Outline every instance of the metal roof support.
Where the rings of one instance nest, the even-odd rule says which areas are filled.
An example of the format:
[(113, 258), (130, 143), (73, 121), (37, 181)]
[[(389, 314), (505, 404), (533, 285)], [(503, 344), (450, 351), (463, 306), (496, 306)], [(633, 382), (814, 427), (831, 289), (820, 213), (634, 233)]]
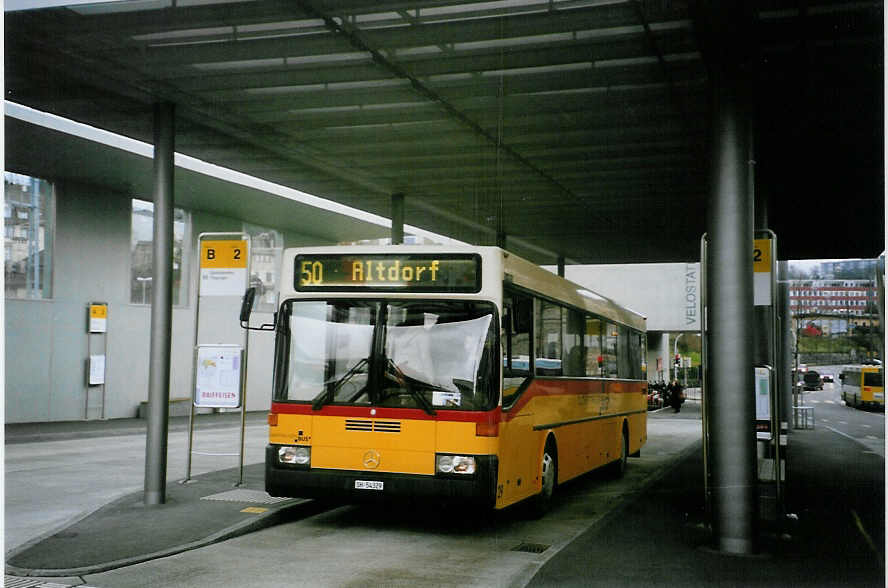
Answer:
[(400, 193), (396, 193), (391, 195), (391, 244), (398, 245), (404, 243), (404, 194)]
[(712, 507), (712, 525), (717, 548), (724, 553), (751, 554), (757, 550), (758, 513), (753, 356), (754, 339), (752, 250), (753, 236), (753, 205), (748, 188), (748, 127), (750, 123), (749, 98), (741, 51), (747, 42), (743, 34), (745, 19), (742, 2), (733, 2), (730, 6), (709, 4), (706, 16), (710, 43), (710, 72), (712, 87), (712, 150), (707, 227), (709, 237), (707, 279), (710, 342), (708, 348), (710, 370), (709, 416)]
[(156, 103), (154, 110), (154, 205), (152, 290), (147, 433), (144, 490), (144, 505), (165, 504), (171, 350), (172, 280), (174, 200), (174, 107), (173, 103)]
[(368, 53), (375, 64), (397, 78), (407, 80), (415, 92), (423, 98), (439, 105), (446, 115), (458, 121), (464, 126), (506, 155), (521, 166), (544, 180), (565, 196), (587, 209), (586, 214), (609, 226), (615, 226), (614, 220), (605, 216), (588, 210), (588, 202), (567, 187), (553, 175), (524, 156), (511, 146), (502, 143), (501, 138), (486, 130), (483, 126), (456, 107), (447, 99), (395, 61), (387, 57), (380, 51), (366, 42), (355, 25), (340, 18), (335, 18), (320, 9), (314, 0), (298, 0), (298, 5), (303, 12), (312, 17), (323, 20), (328, 30), (345, 38), (355, 50)]
[[(778, 295), (779, 329), (778, 333), (779, 343), (778, 390), (780, 394), (781, 410), (781, 420), (788, 422), (792, 415), (793, 369), (794, 344), (792, 319), (790, 305), (789, 261), (778, 261)], [(790, 429), (787, 425), (787, 434)], [(787, 448), (782, 448), (785, 452)]]

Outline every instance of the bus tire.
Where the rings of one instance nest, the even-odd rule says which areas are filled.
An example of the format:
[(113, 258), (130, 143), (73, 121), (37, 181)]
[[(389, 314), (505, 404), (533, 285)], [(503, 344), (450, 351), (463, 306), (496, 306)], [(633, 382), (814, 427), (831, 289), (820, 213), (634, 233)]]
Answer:
[(618, 478), (624, 475), (627, 465), (629, 453), (629, 442), (628, 427), (625, 421), (622, 427), (620, 455), (619, 459), (611, 463), (611, 472), (614, 477)]
[(536, 517), (540, 517), (547, 513), (551, 507), (553, 494), (557, 485), (557, 448), (553, 438), (549, 436), (546, 443), (541, 460), (540, 469), (541, 489), (540, 493), (533, 497), (531, 506), (532, 514)]

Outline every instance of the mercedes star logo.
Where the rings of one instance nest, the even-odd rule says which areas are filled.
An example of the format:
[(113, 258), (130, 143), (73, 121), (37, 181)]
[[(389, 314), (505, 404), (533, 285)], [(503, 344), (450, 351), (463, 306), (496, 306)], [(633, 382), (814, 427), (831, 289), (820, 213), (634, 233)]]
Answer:
[(373, 450), (369, 450), (364, 454), (363, 459), (363, 463), (364, 467), (370, 469), (374, 469), (378, 467), (380, 462), (380, 455), (377, 451)]

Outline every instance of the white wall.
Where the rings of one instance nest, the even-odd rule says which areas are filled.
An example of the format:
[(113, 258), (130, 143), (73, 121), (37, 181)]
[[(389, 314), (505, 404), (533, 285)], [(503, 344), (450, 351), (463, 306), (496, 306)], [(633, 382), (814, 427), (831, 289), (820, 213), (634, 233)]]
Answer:
[[(135, 417), (140, 402), (147, 400), (150, 329), (150, 306), (130, 304), (130, 236), (131, 196), (111, 193), (106, 188), (62, 183), (57, 186), (55, 240), (53, 255), (53, 298), (49, 300), (5, 300), (6, 421), (11, 423), (83, 419), (86, 399), (87, 303), (100, 300), (109, 303), (107, 346), (105, 418)], [(173, 309), (172, 330), (170, 398), (190, 397), (191, 393), (197, 274), (195, 247), (200, 232), (241, 231), (243, 221), (191, 210), (192, 217), (189, 285), (186, 305)], [(247, 392), (247, 410), (265, 410), (270, 406), (273, 339), (272, 333), (251, 333), (249, 348)], [(216, 325), (234, 344), (243, 341), (237, 321), (238, 301), (232, 307), (201, 307), (201, 325)], [(285, 246), (330, 244), (289, 232), (284, 232)], [(254, 322), (271, 322), (271, 314), (255, 314)], [(98, 408), (101, 393), (92, 392), (89, 405)], [(93, 409), (90, 419), (100, 414)], [(100, 342), (94, 334), (93, 344)]]
[(699, 331), (701, 326), (700, 319), (700, 280), (699, 263), (666, 263), (662, 264), (567, 265), (564, 277), (593, 291), (611, 298), (620, 304), (647, 316), (647, 331)]

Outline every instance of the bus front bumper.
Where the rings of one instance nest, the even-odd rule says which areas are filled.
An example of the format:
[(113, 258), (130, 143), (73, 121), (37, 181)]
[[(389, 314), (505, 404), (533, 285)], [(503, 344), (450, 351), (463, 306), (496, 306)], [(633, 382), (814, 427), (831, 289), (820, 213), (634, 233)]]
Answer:
[(456, 502), (490, 508), (495, 505), (498, 461), (495, 455), (476, 455), (476, 473), (465, 477), (434, 475), (401, 474), (395, 473), (346, 470), (312, 469), (303, 469), (279, 463), (277, 459), (278, 445), (266, 445), (265, 482), (266, 492), (272, 496), (281, 497), (320, 498), (359, 502), (395, 498), (427, 499), (448, 502)]

